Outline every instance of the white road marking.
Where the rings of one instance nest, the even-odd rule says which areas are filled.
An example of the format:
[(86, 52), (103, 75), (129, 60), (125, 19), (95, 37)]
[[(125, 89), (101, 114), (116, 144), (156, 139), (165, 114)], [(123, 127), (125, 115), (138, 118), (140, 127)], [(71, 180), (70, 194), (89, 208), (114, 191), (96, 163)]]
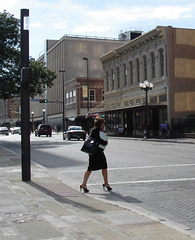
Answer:
[[(135, 169), (143, 169), (158, 168), (176, 167), (184, 167), (195, 166), (195, 164), (177, 164), (173, 165), (164, 165), (156, 166), (158, 165), (150, 166), (139, 166), (129, 167), (113, 168), (108, 168), (109, 171), (127, 170), (130, 169), (128, 170)], [(59, 171), (62, 173), (73, 173), (86, 171), (86, 169), (82, 170), (67, 170)]]
[[(134, 181), (130, 181), (116, 182), (112, 182), (111, 185), (129, 184), (133, 184), (146, 183), (151, 183), (166, 182), (172, 182), (187, 181), (194, 181), (195, 179), (195, 178), (180, 178), (178, 179), (165, 179), (157, 180), (159, 179), (155, 180), (146, 180)], [(101, 185), (97, 183), (92, 184), (94, 183), (90, 184), (87, 184), (92, 186)]]

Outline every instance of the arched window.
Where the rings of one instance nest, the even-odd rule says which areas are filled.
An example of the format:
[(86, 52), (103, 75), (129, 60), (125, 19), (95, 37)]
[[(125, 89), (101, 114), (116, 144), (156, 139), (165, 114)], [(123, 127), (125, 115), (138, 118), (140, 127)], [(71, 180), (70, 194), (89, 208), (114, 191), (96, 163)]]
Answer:
[(117, 87), (119, 90), (120, 86), (120, 71), (118, 66), (117, 68)]
[(137, 78), (137, 82), (140, 82), (140, 63), (139, 59), (136, 59), (136, 68)]
[(124, 86), (127, 86), (127, 71), (126, 64), (124, 64), (123, 67), (124, 81)]
[(144, 80), (147, 80), (147, 60), (146, 56), (143, 56), (143, 64), (144, 76)]
[(111, 73), (112, 83), (112, 90), (114, 90), (114, 82), (115, 80), (114, 71), (115, 70), (111, 69)]
[(163, 49), (161, 49), (159, 50), (160, 64), (160, 76), (164, 76), (164, 54)]
[(105, 79), (106, 87), (106, 91), (109, 91), (109, 82), (108, 75), (108, 71), (106, 71), (105, 74)]
[(152, 52), (151, 55), (151, 73), (152, 79), (155, 78), (155, 59), (154, 52)]
[(133, 64), (131, 60), (129, 63), (129, 73), (130, 79), (130, 83), (133, 84)]

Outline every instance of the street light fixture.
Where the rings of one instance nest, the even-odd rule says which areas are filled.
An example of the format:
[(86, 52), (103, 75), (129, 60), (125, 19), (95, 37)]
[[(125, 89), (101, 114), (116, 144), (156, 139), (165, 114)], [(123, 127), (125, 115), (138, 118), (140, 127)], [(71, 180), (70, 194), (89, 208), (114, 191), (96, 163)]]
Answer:
[(144, 83), (140, 83), (139, 85), (142, 91), (143, 90), (144, 90), (146, 94), (145, 101), (145, 113), (146, 129), (146, 133), (145, 138), (148, 138), (149, 137), (148, 124), (148, 91), (151, 90), (152, 90), (153, 86), (153, 84), (147, 81), (144, 81)]
[(64, 88), (65, 74), (65, 70), (59, 70), (59, 72), (63, 74), (62, 82), (63, 84), (62, 83), (63, 97), (63, 102), (62, 100), (63, 106), (63, 111), (62, 126), (62, 136), (63, 136), (65, 129), (65, 95)]

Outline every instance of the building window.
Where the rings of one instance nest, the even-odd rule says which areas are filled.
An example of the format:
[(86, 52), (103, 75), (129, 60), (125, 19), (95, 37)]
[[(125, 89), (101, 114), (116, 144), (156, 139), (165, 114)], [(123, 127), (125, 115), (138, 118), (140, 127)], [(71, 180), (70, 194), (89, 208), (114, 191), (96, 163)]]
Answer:
[(90, 101), (95, 101), (95, 90), (89, 90), (89, 93)]
[(160, 76), (164, 76), (164, 54), (163, 49), (161, 49), (159, 50), (160, 62)]
[(106, 90), (109, 91), (109, 82), (108, 75), (108, 71), (105, 72), (106, 84)]
[(72, 96), (72, 90), (69, 94), (69, 100), (70, 98), (69, 103), (72, 103), (72, 99), (73, 101)]
[(143, 56), (143, 61), (144, 75), (144, 80), (147, 80), (147, 60), (146, 56)]
[(136, 66), (137, 78), (137, 82), (140, 82), (140, 64), (139, 59), (136, 59)]
[(76, 90), (73, 90), (73, 103), (77, 102), (76, 101)]
[(126, 64), (124, 64), (123, 67), (124, 67), (123, 72), (124, 70), (124, 86), (127, 86), (127, 71)]
[(132, 61), (129, 62), (130, 74), (130, 83), (133, 84), (133, 65)]
[(151, 67), (152, 79), (155, 78), (155, 59), (154, 52), (152, 52), (151, 55)]
[(104, 101), (104, 90), (102, 90), (102, 101)]
[(114, 82), (115, 78), (113, 69), (111, 69), (111, 73), (112, 81), (112, 90), (114, 90)]
[(120, 71), (118, 66), (117, 68), (117, 84), (118, 90), (120, 87)]
[(69, 93), (66, 93), (66, 104), (69, 104)]

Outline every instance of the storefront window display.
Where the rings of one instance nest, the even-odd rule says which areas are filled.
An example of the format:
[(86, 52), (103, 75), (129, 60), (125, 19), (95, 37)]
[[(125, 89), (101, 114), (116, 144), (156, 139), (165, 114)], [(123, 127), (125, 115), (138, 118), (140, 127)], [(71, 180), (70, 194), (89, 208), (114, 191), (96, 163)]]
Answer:
[(121, 113), (119, 112), (112, 112), (110, 113), (106, 113), (105, 117), (106, 123), (106, 131), (111, 134), (118, 135), (122, 128), (121, 121)]

